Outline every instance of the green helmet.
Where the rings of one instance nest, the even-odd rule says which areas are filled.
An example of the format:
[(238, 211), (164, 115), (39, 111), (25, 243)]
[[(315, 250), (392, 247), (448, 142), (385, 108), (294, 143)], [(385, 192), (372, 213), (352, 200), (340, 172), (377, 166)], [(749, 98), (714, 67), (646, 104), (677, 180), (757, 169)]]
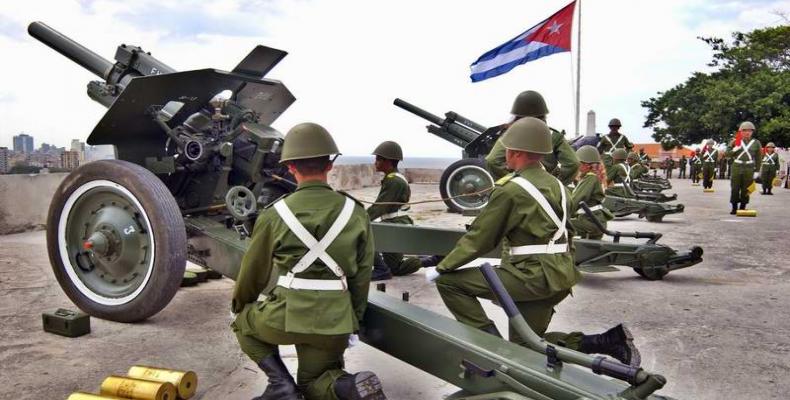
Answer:
[(548, 154), (552, 153), (553, 149), (551, 138), (551, 133), (546, 123), (539, 119), (532, 117), (526, 117), (520, 119), (512, 124), (505, 132), (500, 139), (505, 148), (508, 149), (540, 154)]
[(615, 160), (624, 160), (627, 158), (627, 154), (626, 150), (622, 148), (617, 148), (619, 149), (615, 149), (612, 153), (612, 158)]
[(776, 147), (774, 143), (773, 142), (769, 142), (766, 146), (766, 148), (774, 148)]
[(372, 154), (388, 159), (395, 160), (403, 160), (403, 153), (401, 148), (399, 144), (393, 141), (385, 141), (378, 145), (375, 149)]
[(547, 115), (549, 111), (543, 98), (538, 92), (530, 90), (519, 93), (512, 106), (511, 114), (516, 116), (527, 117), (538, 117)]
[(610, 127), (615, 126), (619, 127), (622, 126), (620, 120), (617, 118), (612, 118), (609, 122), (608, 126)]
[(629, 152), (627, 155), (627, 159), (630, 160), (638, 160), (639, 157), (638, 157), (637, 153), (633, 152)]
[(744, 121), (746, 122), (742, 122), (739, 127), (739, 130), (755, 130), (755, 127), (753, 123), (748, 121)]
[(589, 145), (584, 145), (579, 148), (576, 152), (577, 157), (580, 162), (587, 163), (599, 163), (601, 159), (600, 160), (600, 155), (596, 147)]
[(312, 158), (332, 155), (340, 153), (332, 137), (328, 131), (320, 125), (313, 123), (301, 123), (291, 128), (286, 134), (281, 156), (280, 162), (292, 160)]

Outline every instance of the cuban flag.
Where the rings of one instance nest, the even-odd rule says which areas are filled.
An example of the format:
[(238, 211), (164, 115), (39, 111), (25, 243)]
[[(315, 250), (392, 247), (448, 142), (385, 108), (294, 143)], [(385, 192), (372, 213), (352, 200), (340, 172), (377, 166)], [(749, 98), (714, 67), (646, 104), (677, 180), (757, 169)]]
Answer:
[(575, 0), (553, 15), (509, 41), (487, 52), (471, 65), (471, 81), (477, 82), (504, 74), (517, 66), (552, 54), (571, 51), (571, 38), (573, 17), (575, 5)]

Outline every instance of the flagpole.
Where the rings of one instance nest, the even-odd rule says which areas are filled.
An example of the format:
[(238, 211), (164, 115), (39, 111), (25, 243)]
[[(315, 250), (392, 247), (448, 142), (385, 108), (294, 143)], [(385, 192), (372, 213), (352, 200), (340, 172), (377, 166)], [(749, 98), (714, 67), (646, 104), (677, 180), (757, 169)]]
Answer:
[(576, 105), (575, 109), (576, 113), (575, 118), (575, 129), (576, 137), (580, 136), (580, 132), (579, 128), (580, 122), (580, 78), (581, 60), (580, 56), (581, 50), (581, 21), (582, 9), (581, 0), (577, 0), (578, 10), (577, 40), (577, 55), (576, 88), (576, 100), (575, 98)]

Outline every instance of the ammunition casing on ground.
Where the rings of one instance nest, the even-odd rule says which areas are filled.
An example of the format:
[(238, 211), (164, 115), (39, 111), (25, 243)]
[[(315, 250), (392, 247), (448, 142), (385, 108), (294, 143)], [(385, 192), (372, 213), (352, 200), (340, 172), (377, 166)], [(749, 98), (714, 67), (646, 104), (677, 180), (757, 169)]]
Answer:
[(122, 400), (122, 398), (109, 396), (106, 396), (94, 394), (82, 392), (75, 392), (68, 396), (67, 400)]
[(703, 192), (708, 193), (712, 193), (716, 191), (713, 189), (704, 189)]
[(174, 385), (177, 391), (178, 397), (182, 399), (188, 399), (194, 396), (197, 388), (197, 374), (192, 371), (181, 371), (145, 366), (135, 365), (130, 368), (127, 374), (129, 377), (161, 382), (168, 382)]
[(737, 210), (736, 213), (737, 216), (742, 217), (756, 217), (757, 215), (757, 211), (755, 210)]
[(167, 382), (159, 382), (148, 380), (111, 375), (104, 380), (101, 385), (100, 392), (102, 395), (115, 396), (126, 398), (141, 400), (176, 400), (176, 390), (174, 384)]

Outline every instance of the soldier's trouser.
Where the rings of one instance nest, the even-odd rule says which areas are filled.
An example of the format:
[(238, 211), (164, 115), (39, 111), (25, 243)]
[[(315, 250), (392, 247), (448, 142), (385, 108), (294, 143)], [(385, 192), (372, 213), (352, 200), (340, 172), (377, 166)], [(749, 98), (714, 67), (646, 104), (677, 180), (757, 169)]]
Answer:
[(704, 164), (703, 167), (703, 188), (712, 188), (715, 171), (715, 165), (711, 164)]
[(762, 187), (764, 192), (768, 191), (772, 189), (773, 183), (774, 178), (775, 180), (776, 175), (776, 171), (772, 169), (768, 168), (763, 168), (761, 171), (761, 181)]
[(697, 167), (692, 167), (691, 170), (691, 177), (692, 183), (698, 183), (699, 181), (699, 168)]
[(679, 179), (685, 179), (686, 177), (686, 167), (681, 167), (679, 170), (679, 176), (678, 174)]
[[(422, 266), (418, 258), (410, 257), (404, 258), (403, 253), (381, 253), (385, 263), (389, 268), (391, 273), (396, 276), (403, 276), (411, 274), (422, 268)], [(413, 225), (413, 222), (409, 216), (400, 216), (390, 219), (381, 221), (387, 223)]]
[(754, 175), (754, 168), (750, 165), (743, 165), (734, 163), (732, 167), (731, 182), (731, 194), (730, 203), (739, 203), (748, 204), (749, 200), (749, 196), (748, 187), (753, 183)]
[(297, 385), (304, 386), (304, 394), (307, 400), (337, 400), (333, 388), (334, 381), (345, 373), (343, 369), (344, 365), (343, 355), (348, 345), (349, 334), (339, 335), (326, 335), (291, 333), (272, 328), (260, 323), (253, 323), (258, 302), (247, 305), (231, 325), (243, 352), (257, 364), (266, 357), (278, 351), (278, 345), (295, 345), (298, 359), (298, 369), (296, 379)]
[[(603, 234), (593, 222), (585, 215), (580, 215), (580, 216), (570, 219), (570, 222), (573, 227), (576, 234), (581, 237), (587, 239), (592, 239), (597, 240), (602, 238)], [(606, 226), (606, 221), (601, 221), (605, 228)]]
[[(545, 333), (554, 312), (554, 307), (567, 297), (570, 291), (552, 292), (540, 282), (533, 285), (520, 280), (507, 271), (497, 267), (496, 271), (506, 289), (531, 328), (540, 336), (544, 337), (549, 342), (567, 347), (574, 350), (579, 350), (583, 333), (579, 332), (566, 333), (558, 332)], [(478, 268), (470, 268), (441, 274), (436, 282), (438, 290), (446, 306), (459, 322), (466, 324), (479, 329), (494, 325), (493, 321), (488, 318), (477, 298), (493, 299), (493, 295), (482, 274)], [(520, 345), (525, 343), (510, 326), (509, 340)]]

